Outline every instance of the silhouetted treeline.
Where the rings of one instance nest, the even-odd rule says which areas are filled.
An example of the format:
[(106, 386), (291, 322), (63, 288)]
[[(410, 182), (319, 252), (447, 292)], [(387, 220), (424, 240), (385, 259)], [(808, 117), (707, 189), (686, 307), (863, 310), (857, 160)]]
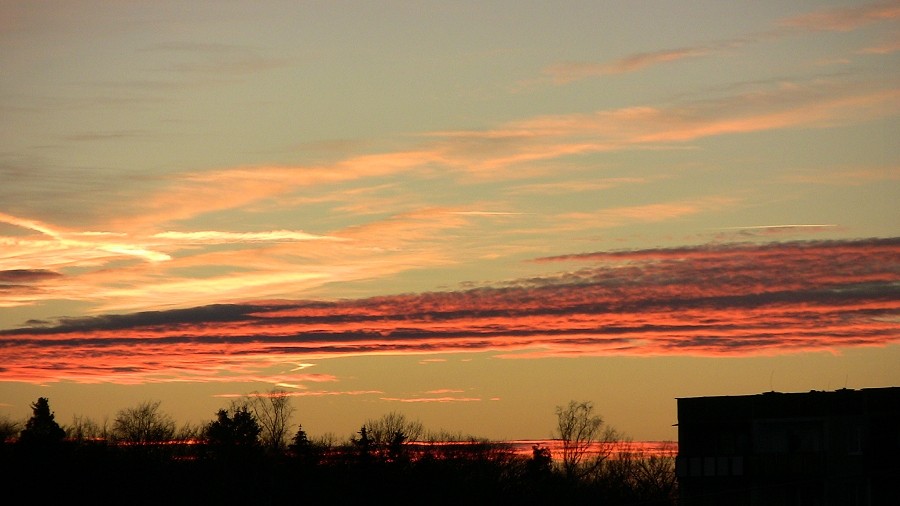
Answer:
[(421, 424), (394, 413), (364, 423), (357, 433), (343, 441), (331, 436), (311, 440), (300, 426), (290, 440), (266, 444), (257, 413), (245, 402), (217, 411), (215, 418), (202, 427), (177, 429), (155, 402), (120, 411), (110, 428), (84, 422), (61, 428), (43, 397), (31, 406), (35, 414), (21, 428), (5, 421), (0, 457), (7, 494), (17, 491), (39, 504), (244, 504), (248, 505), (313, 504), (640, 504), (675, 505), (675, 483), (672, 457), (630, 454), (592, 458), (590, 472), (571, 474), (546, 447), (535, 446), (530, 456), (518, 454), (510, 445), (472, 437), (443, 434), (426, 434)]

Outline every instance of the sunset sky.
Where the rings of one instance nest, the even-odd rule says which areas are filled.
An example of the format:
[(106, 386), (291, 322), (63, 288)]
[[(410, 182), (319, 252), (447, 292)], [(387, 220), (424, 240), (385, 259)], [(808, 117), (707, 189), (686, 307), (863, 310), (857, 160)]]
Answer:
[(322, 2), (2, 1), (0, 10), (0, 414), (24, 420), (38, 396), (48, 397), (60, 424), (80, 415), (100, 421), (148, 399), (181, 422), (206, 423), (236, 396), (279, 388), (292, 393), (297, 422), (313, 435), (347, 437), (366, 420), (396, 410), (437, 429), (496, 439), (551, 437), (557, 404), (589, 399), (609, 423), (637, 440), (675, 440), (677, 397), (899, 386), (900, 371), (900, 1), (586, 1)]

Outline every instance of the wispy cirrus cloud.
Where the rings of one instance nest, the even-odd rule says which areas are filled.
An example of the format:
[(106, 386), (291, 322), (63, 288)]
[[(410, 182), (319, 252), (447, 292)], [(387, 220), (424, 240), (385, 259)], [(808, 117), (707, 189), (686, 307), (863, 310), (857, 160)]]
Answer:
[(799, 172), (784, 176), (780, 179), (789, 183), (798, 183), (814, 185), (855, 186), (881, 181), (900, 181), (900, 167), (872, 167), (870, 168), (852, 168), (843, 170), (827, 171), (822, 170)]
[[(102, 262), (111, 258), (131, 257), (152, 262), (161, 262), (171, 260), (170, 256), (165, 253), (149, 248), (142, 244), (123, 242), (119, 235), (96, 232), (87, 232), (67, 231), (39, 221), (17, 217), (8, 214), (0, 213), (0, 222), (41, 234), (38, 238), (28, 237), (0, 237), (0, 244), (7, 246), (0, 254), (0, 259), (8, 266), (27, 266), (39, 265), (46, 267), (57, 267), (79, 262)], [(40, 257), (40, 261), (34, 261), (35, 257)]]
[(674, 61), (706, 55), (710, 52), (710, 48), (700, 47), (688, 47), (675, 49), (646, 52), (632, 54), (608, 63), (574, 62), (558, 63), (545, 68), (542, 73), (550, 77), (554, 84), (560, 85), (587, 78), (628, 73), (637, 71), (651, 66)]
[(539, 194), (548, 195), (567, 194), (605, 190), (632, 184), (643, 184), (662, 178), (657, 176), (655, 177), (621, 177), (597, 179), (584, 181), (580, 180), (525, 184), (512, 186), (507, 189), (506, 193), (514, 195), (525, 194)]
[(170, 175), (140, 201), (134, 204), (122, 215), (111, 220), (107, 227), (113, 230), (151, 229), (163, 224), (185, 220), (204, 214), (220, 211), (249, 208), (261, 202), (288, 197), (291, 193), (304, 188), (320, 187), (353, 181), (399, 174), (442, 160), (440, 154), (432, 151), (412, 150), (353, 156), (335, 163), (323, 166), (255, 166), (193, 172)]
[[(57, 278), (44, 280), (39, 287), (36, 283), (20, 284), (0, 292), (0, 304), (7, 306), (34, 304), (49, 300), (75, 300), (90, 302), (96, 311), (131, 311), (152, 308), (170, 308), (204, 304), (211, 300), (226, 302), (293, 296), (333, 283), (385, 278), (407, 270), (452, 264), (458, 261), (444, 245), (449, 238), (447, 232), (466, 227), (478, 218), (516, 216), (512, 213), (451, 208), (424, 208), (337, 230), (332, 234), (315, 234), (294, 230), (277, 230), (253, 232), (233, 232), (213, 230), (140, 233), (58, 231), (55, 226), (19, 219), (9, 221), (41, 234), (0, 238), (0, 243), (8, 246), (0, 255), (6, 270), (27, 270), (34, 266), (61, 274)], [(148, 261), (147, 255), (128, 254), (139, 249), (156, 254)]]
[(701, 197), (703, 198), (639, 205), (615, 207), (589, 212), (579, 212), (559, 213), (552, 216), (553, 226), (556, 230), (583, 231), (610, 228), (641, 223), (658, 223), (682, 218), (703, 213), (716, 211), (732, 207), (737, 203), (737, 199), (722, 197)]
[[(321, 397), (344, 396), (379, 395), (384, 394), (384, 392), (379, 390), (354, 390), (350, 391), (330, 390), (301, 390), (299, 391), (286, 391), (276, 394), (288, 397)], [(219, 394), (213, 395), (213, 397), (226, 398), (242, 398), (248, 395), (245, 393), (236, 393), (232, 394)]]
[(785, 19), (779, 23), (783, 26), (798, 29), (814, 31), (850, 31), (875, 22), (900, 18), (900, 3), (896, 0), (886, 0), (848, 7), (842, 7), (819, 10)]
[[(329, 205), (337, 214), (383, 214), (386, 207), (393, 213), (425, 205), (403, 191), (393, 198), (360, 189), (351, 192), (339, 187), (351, 183), (376, 183), (375, 188), (390, 189), (387, 179), (403, 176), (413, 180), (467, 182), (473, 180), (523, 180), (533, 176), (553, 174), (561, 161), (577, 161), (580, 156), (640, 149), (681, 149), (705, 138), (786, 129), (834, 127), (881, 118), (897, 113), (900, 91), (873, 83), (851, 86), (827, 80), (804, 82), (778, 82), (754, 91), (664, 106), (644, 105), (576, 114), (537, 116), (500, 124), (481, 130), (434, 131), (418, 137), (419, 144), (395, 151), (350, 156), (332, 163), (317, 165), (236, 167), (164, 175), (126, 192), (124, 201), (110, 201), (108, 195), (63, 195), (59, 205), (65, 207), (65, 199), (76, 199), (69, 204), (98, 219), (91, 229), (145, 236), (165, 232), (181, 232), (190, 220), (215, 213), (238, 211), (248, 213), (280, 206)], [(111, 217), (100, 209), (115, 204), (119, 211)], [(609, 185), (628, 182), (608, 180)], [(300, 194), (314, 189), (315, 195)]]
[(174, 231), (162, 232), (154, 234), (150, 237), (157, 239), (169, 239), (182, 243), (204, 243), (208, 244), (223, 243), (264, 242), (285, 242), (319, 240), (345, 240), (341, 238), (306, 233), (301, 231), (276, 230), (263, 232), (239, 232), (205, 231), (182, 232)]
[(268, 57), (255, 48), (230, 44), (173, 41), (164, 43), (159, 43), (139, 49), (140, 53), (162, 54), (168, 57), (167, 61), (173, 62), (163, 69), (181, 73), (209, 75), (214, 76), (251, 74), (284, 66), (290, 63), (288, 59)]
[[(567, 170), (579, 171), (579, 156), (638, 149), (682, 149), (711, 137), (781, 129), (826, 128), (881, 118), (900, 111), (900, 91), (874, 83), (854, 87), (825, 79), (799, 83), (767, 83), (763, 89), (672, 105), (627, 107), (584, 114), (545, 115), (507, 122), (485, 130), (436, 131), (413, 139), (417, 145), (389, 152), (351, 156), (320, 166), (253, 166), (170, 174), (147, 182), (148, 186), (131, 191), (112, 217), (101, 211), (111, 203), (99, 198), (91, 215), (104, 217), (77, 228), (9, 214), (0, 214), (0, 221), (18, 230), (0, 238), (3, 270), (49, 270), (65, 276), (0, 292), (0, 305), (13, 306), (56, 300), (89, 302), (95, 310), (112, 311), (203, 305), (214, 294), (229, 297), (221, 302), (301, 296), (330, 284), (383, 279), (414, 269), (456, 265), (473, 251), (464, 237), (491, 218), (505, 227), (499, 233), (494, 226), (488, 238), (542, 232), (564, 241), (571, 232), (674, 220), (735, 206), (735, 198), (700, 196), (622, 206), (538, 214), (513, 199), (532, 194), (572, 191), (571, 183), (527, 183), (534, 174), (545, 179), (565, 161)], [(305, 197), (323, 208), (295, 229), (209, 230), (200, 218), (232, 212), (236, 221), (268, 211), (283, 213), (289, 208), (305, 217)], [(424, 185), (497, 183), (501, 200), (458, 191), (451, 206), (426, 203), (411, 191), (398, 191), (402, 198), (385, 197), (402, 178)], [(594, 189), (648, 182), (647, 176), (589, 180), (583, 188)], [(515, 248), (488, 239), (476, 244), (483, 259)], [(360, 191), (341, 194), (341, 186), (354, 182)], [(894, 167), (871, 176), (894, 179)], [(819, 185), (833, 177), (816, 175)], [(72, 207), (82, 209), (83, 195)]]
[(767, 89), (695, 101), (668, 107), (639, 106), (597, 111), (591, 114), (574, 114), (539, 116), (507, 123), (489, 130), (436, 132), (430, 135), (443, 139), (444, 158), (452, 165), (465, 166), (471, 172), (494, 171), (513, 166), (580, 155), (638, 149), (682, 147), (686, 144), (711, 137), (786, 129), (831, 127), (882, 118), (898, 112), (900, 90), (875, 86), (849, 86), (826, 81), (801, 83), (780, 83)]
[[(172, 275), (162, 282), (156, 275), (160, 268), (141, 269), (134, 261), (152, 264), (165, 263), (177, 270), (191, 264), (171, 255), (197, 245), (276, 243), (319, 241), (341, 241), (345, 239), (287, 230), (242, 233), (213, 231), (183, 232), (169, 231), (144, 236), (102, 231), (76, 231), (33, 220), (0, 213), (0, 222), (12, 225), (32, 234), (0, 237), (3, 247), (0, 257), (7, 278), (17, 277), (18, 282), (7, 287), (0, 296), (0, 305), (13, 306), (54, 299), (107, 301), (107, 309), (123, 304), (120, 308), (134, 309), (154, 306), (166, 300), (182, 306), (186, 295), (196, 303), (201, 303), (203, 297), (214, 293), (245, 292), (261, 286), (273, 287), (325, 278), (324, 274), (299, 271), (296, 266), (288, 272), (257, 271), (234, 273), (199, 278)], [(104, 268), (114, 262), (122, 263), (131, 260), (129, 266), (111, 270)], [(75, 274), (65, 274), (73, 270), (82, 271)], [(253, 265), (245, 260), (244, 265)]]
[(792, 235), (800, 233), (824, 233), (838, 228), (837, 224), (784, 224), (780, 225), (763, 225), (749, 226), (727, 227), (719, 229), (725, 233), (743, 236), (752, 237), (786, 235)]
[(144, 131), (115, 131), (111, 132), (87, 132), (65, 136), (65, 140), (81, 142), (106, 141), (118, 141), (131, 138), (144, 137), (148, 135), (148, 132)]
[[(900, 3), (895, 0), (887, 0), (857, 6), (822, 9), (779, 20), (772, 29), (759, 33), (752, 33), (725, 40), (720, 40), (691, 46), (634, 53), (608, 62), (565, 62), (553, 64), (544, 68), (541, 73), (556, 85), (563, 85), (584, 79), (636, 72), (654, 66), (687, 59), (707, 56), (739, 48), (755, 42), (766, 41), (798, 33), (826, 31), (847, 32), (859, 29), (876, 22), (900, 18)], [(896, 50), (896, 41), (886, 44), (865, 49), (864, 53), (888, 54)]]
[(381, 397), (380, 399), (384, 401), (407, 403), (440, 403), (463, 402), (479, 402), (483, 400), (482, 398), (468, 397), (459, 397), (445, 396), (443, 397), (410, 397), (406, 398), (390, 397)]
[(882, 42), (882, 43), (866, 47), (858, 51), (859, 54), (866, 54), (885, 55), (900, 51), (900, 36), (895, 36), (893, 39)]
[[(597, 355), (745, 355), (837, 350), (857, 346), (882, 346), (900, 341), (900, 238), (831, 241), (802, 241), (783, 243), (716, 243), (677, 248), (595, 252), (535, 259), (549, 265), (574, 265), (574, 270), (479, 289), (376, 297), (356, 300), (254, 303), (82, 318), (0, 332), (1, 380), (37, 383), (64, 380), (87, 382), (213, 381), (222, 376), (238, 381), (259, 377), (259, 371), (282, 363), (288, 372), (300, 361), (355, 355), (456, 353), (493, 351), (506, 358)], [(280, 383), (301, 383), (289, 374), (279, 378)], [(427, 398), (454, 397), (438, 394)]]

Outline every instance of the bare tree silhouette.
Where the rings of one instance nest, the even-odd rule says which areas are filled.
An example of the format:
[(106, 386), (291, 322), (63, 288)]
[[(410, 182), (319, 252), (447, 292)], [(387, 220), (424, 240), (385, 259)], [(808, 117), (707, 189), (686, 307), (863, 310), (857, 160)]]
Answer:
[(273, 389), (263, 394), (255, 392), (248, 397), (249, 408), (253, 413), (261, 429), (260, 436), (264, 447), (275, 453), (283, 452), (287, 448), (288, 438), (291, 431), (291, 418), (294, 412), (290, 397), (286, 391), (278, 389)]
[(605, 425), (602, 417), (594, 413), (594, 408), (591, 402), (577, 402), (573, 400), (565, 407), (557, 406), (556, 410), (557, 420), (556, 434), (562, 442), (562, 456), (561, 463), (566, 476), (570, 478), (582, 478), (596, 473), (611, 452), (614, 444), (618, 441), (619, 436), (615, 429)]
[(134, 407), (120, 410), (113, 421), (112, 436), (117, 441), (140, 444), (147, 444), (171, 441), (175, 435), (175, 423), (172, 417), (159, 410), (161, 401), (145, 401)]
[(365, 427), (368, 431), (368, 436), (371, 440), (373, 446), (380, 456), (389, 460), (394, 461), (404, 456), (404, 445), (408, 442), (419, 440), (425, 432), (423, 424), (416, 420), (409, 420), (404, 414), (393, 411), (377, 419), (371, 419), (365, 423)]
[(5, 415), (0, 415), (0, 443), (4, 443), (12, 441), (20, 432), (22, 429), (21, 423), (14, 420)]

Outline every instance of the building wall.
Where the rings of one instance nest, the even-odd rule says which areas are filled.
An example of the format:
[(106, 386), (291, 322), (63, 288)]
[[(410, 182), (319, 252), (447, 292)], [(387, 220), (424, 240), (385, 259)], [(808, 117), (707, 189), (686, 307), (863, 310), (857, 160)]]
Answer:
[(788, 393), (769, 392), (756, 395), (688, 398), (678, 399), (679, 452), (676, 465), (682, 502), (686, 505), (724, 504), (747, 505), (900, 505), (900, 387), (826, 392)]

